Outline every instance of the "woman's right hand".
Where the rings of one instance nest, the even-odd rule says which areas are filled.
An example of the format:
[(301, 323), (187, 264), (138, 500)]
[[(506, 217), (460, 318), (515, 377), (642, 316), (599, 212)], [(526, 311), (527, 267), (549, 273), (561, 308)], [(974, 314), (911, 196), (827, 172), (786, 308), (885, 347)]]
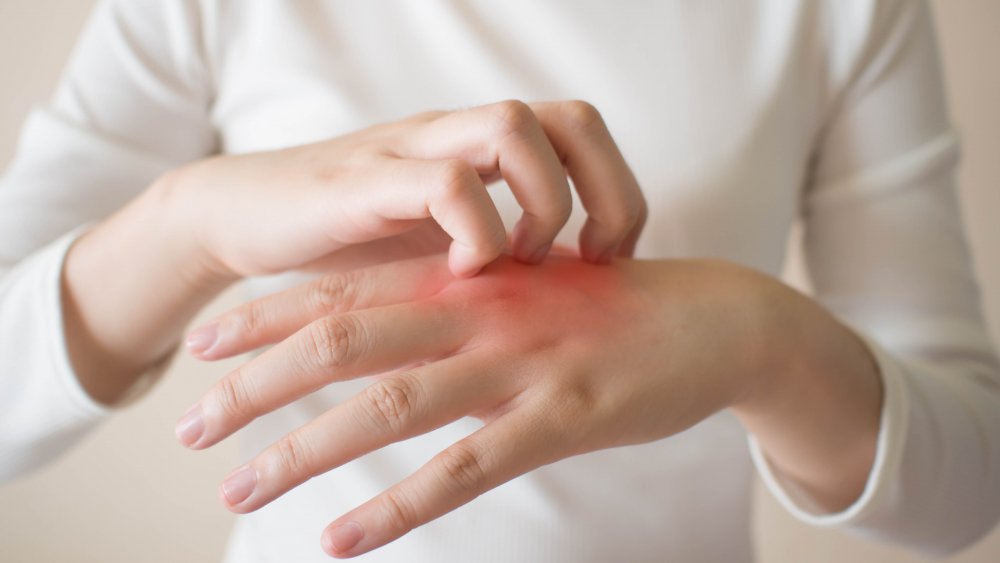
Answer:
[(169, 173), (160, 183), (170, 226), (190, 235), (191, 249), (218, 276), (235, 278), (307, 267), (363, 243), (420, 254), (439, 250), (450, 240), (449, 269), (456, 276), (472, 276), (502, 252), (508, 240), (505, 228), (485, 186), (500, 178), (506, 180), (524, 213), (512, 233), (512, 252), (518, 260), (534, 264), (542, 260), (571, 213), (572, 201), (566, 174), (571, 177), (589, 217), (580, 234), (580, 254), (590, 262), (607, 262), (615, 255), (631, 256), (647, 212), (640, 188), (597, 111), (587, 103), (576, 101), (531, 104), (508, 101), (459, 111), (425, 113), (323, 142), (270, 152), (212, 158)]
[[(438, 252), (451, 243), (449, 269), (459, 276), (472, 275), (502, 252), (507, 235), (484, 185), (504, 177), (525, 212), (513, 235), (513, 252), (520, 261), (539, 262), (570, 213), (571, 198), (566, 178), (569, 174), (590, 217), (581, 233), (581, 253), (588, 261), (603, 262), (615, 254), (630, 256), (646, 215), (645, 203), (634, 178), (596, 110), (583, 102), (558, 102), (530, 105), (512, 101), (459, 111), (428, 113), (316, 144), (265, 153), (215, 157), (170, 172), (124, 208), (82, 235), (71, 247), (64, 263), (62, 300), (67, 348), (74, 371), (90, 396), (109, 405), (119, 401), (149, 366), (170, 356), (182, 328), (216, 294), (237, 278), (296, 269), (340, 270)], [(210, 347), (215, 338), (209, 331), (188, 344), (196, 349)]]

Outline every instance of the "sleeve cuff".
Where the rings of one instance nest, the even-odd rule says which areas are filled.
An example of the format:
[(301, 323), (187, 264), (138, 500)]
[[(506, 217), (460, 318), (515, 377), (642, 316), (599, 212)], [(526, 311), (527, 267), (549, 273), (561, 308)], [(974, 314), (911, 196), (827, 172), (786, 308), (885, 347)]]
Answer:
[(129, 391), (127, 400), (109, 406), (96, 401), (81, 385), (70, 360), (63, 323), (62, 273), (66, 255), (71, 247), (87, 229), (85, 224), (45, 246), (4, 274), (0, 282), (0, 304), (5, 310), (0, 319), (0, 343), (4, 344), (0, 358), (0, 448), (0, 482), (28, 472), (49, 462), (71, 446), (111, 412), (140, 396), (162, 372), (169, 360), (164, 360), (149, 369)]
[(770, 464), (754, 435), (748, 435), (749, 448), (752, 459), (766, 487), (782, 506), (798, 520), (817, 527), (844, 527), (863, 521), (867, 515), (877, 510), (892, 493), (896, 477), (899, 473), (908, 417), (907, 393), (903, 387), (902, 374), (899, 367), (882, 347), (864, 335), (858, 334), (871, 351), (878, 367), (883, 387), (883, 396), (875, 457), (871, 471), (861, 495), (849, 506), (842, 511), (831, 513), (825, 511), (800, 487), (786, 478)]

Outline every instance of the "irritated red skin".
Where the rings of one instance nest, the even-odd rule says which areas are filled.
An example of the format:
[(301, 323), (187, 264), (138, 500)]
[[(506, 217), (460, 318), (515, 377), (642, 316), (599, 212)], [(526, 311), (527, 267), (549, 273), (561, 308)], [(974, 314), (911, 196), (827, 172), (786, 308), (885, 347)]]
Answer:
[(592, 335), (597, 336), (608, 330), (620, 330), (623, 321), (634, 322), (641, 306), (636, 291), (622, 291), (631, 284), (625, 264), (591, 264), (572, 256), (550, 255), (543, 263), (535, 265), (520, 263), (506, 255), (486, 266), (476, 277), (462, 279), (450, 278), (444, 281), (432, 279), (419, 282), (427, 285), (432, 298), (449, 309), (456, 307), (462, 310), (457, 318), (473, 319), (472, 326), (476, 326), (476, 335), (470, 335), (470, 346), (486, 342), (515, 344), (517, 340), (545, 342), (566, 337), (566, 327), (579, 327), (574, 336)]
[[(593, 450), (655, 440), (675, 434), (729, 405), (755, 435), (768, 439), (805, 484), (816, 482), (835, 508), (847, 505), (865, 483), (874, 449), (879, 403), (878, 382), (863, 345), (835, 332), (838, 326), (815, 305), (767, 277), (735, 265), (711, 260), (613, 261), (609, 264), (590, 264), (575, 256), (551, 255), (539, 265), (524, 264), (504, 255), (470, 278), (455, 278), (443, 256), (401, 266), (389, 265), (365, 281), (393, 291), (394, 305), (370, 305), (370, 309), (399, 306), (404, 315), (381, 319), (381, 327), (403, 321), (408, 331), (422, 331), (435, 343), (396, 361), (430, 365), (427, 371), (412, 374), (430, 383), (434, 362), (464, 355), (444, 384), (433, 388), (437, 397), (462, 389), (461, 402), (448, 407), (449, 416), (474, 416), (489, 425), (510, 413), (521, 412), (526, 425), (513, 432), (520, 446), (532, 436), (541, 436), (538, 448), (509, 455), (507, 473), (499, 472), (501, 480), (556, 460)], [(844, 447), (818, 448), (804, 457), (800, 453), (834, 424), (843, 425), (845, 412), (859, 415), (846, 418), (856, 424), (860, 454), (849, 463), (858, 483), (843, 488), (844, 471), (834, 466), (843, 456)], [(369, 502), (337, 521), (364, 521), (373, 540), (361, 548), (364, 552), (399, 536), (378, 528), (380, 510)], [(838, 396), (834, 409), (803, 411), (800, 397), (809, 395), (816, 406)], [(462, 496), (452, 504), (435, 504), (426, 517), (433, 518), (469, 499)], [(773, 342), (793, 343), (802, 353), (774, 349)], [(808, 373), (829, 375), (818, 383), (801, 376)], [(856, 374), (857, 384), (842, 385), (848, 374)], [(803, 318), (816, 325), (802, 334)], [(842, 345), (828, 347), (832, 333)]]
[[(613, 267), (588, 263), (574, 257), (562, 256), (550, 256), (544, 263), (535, 265), (521, 263), (508, 256), (503, 256), (487, 266), (475, 277), (464, 279), (450, 278), (433, 293), (450, 291), (485, 292), (492, 296), (511, 301), (533, 301), (546, 297), (560, 300), (559, 295), (565, 293), (580, 293), (596, 298), (603, 297), (610, 298), (621, 285), (620, 272)], [(439, 284), (441, 280), (431, 279), (420, 283)]]
[[(641, 306), (634, 290), (630, 285), (628, 262), (609, 264), (591, 264), (565, 250), (555, 250), (542, 264), (524, 264), (509, 255), (503, 255), (470, 278), (457, 278), (451, 273), (442, 259), (438, 267), (427, 270), (422, 278), (405, 281), (416, 286), (415, 295), (425, 296), (420, 300), (429, 305), (428, 314), (449, 314), (449, 323), (461, 324), (463, 343), (458, 350), (466, 350), (484, 345), (499, 347), (511, 353), (525, 352), (553, 344), (557, 341), (575, 340), (586, 346), (597, 345), (604, 335), (640, 321), (640, 310), (650, 311), (648, 306)], [(379, 379), (442, 358), (426, 358), (375, 376)]]

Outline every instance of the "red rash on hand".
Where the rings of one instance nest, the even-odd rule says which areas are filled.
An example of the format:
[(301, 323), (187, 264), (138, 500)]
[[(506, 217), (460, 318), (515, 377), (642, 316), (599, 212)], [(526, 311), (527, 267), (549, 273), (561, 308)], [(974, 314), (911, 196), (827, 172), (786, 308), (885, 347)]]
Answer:
[[(459, 308), (461, 318), (472, 319), (477, 332), (470, 340), (474, 344), (486, 342), (531, 342), (536, 344), (561, 340), (570, 335), (588, 340), (587, 336), (596, 337), (630, 320), (622, 317), (633, 315), (642, 306), (635, 292), (625, 290), (631, 285), (627, 269), (614, 265), (594, 265), (575, 257), (551, 256), (539, 265), (525, 265), (504, 256), (488, 266), (478, 275), (468, 279), (450, 279), (431, 297), (449, 308)], [(420, 283), (436, 284), (439, 280), (428, 280)]]

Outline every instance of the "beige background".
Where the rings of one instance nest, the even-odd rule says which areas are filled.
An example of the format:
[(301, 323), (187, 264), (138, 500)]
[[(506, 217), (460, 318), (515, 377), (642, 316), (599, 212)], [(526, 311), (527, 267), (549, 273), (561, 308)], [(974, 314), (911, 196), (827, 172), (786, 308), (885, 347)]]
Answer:
[[(0, 486), (0, 561), (157, 562), (218, 562), (232, 518), (215, 499), (216, 483), (237, 461), (231, 444), (196, 454), (185, 451), (174, 442), (172, 428), (176, 418), (226, 367), (200, 365), (180, 357), (164, 381), (143, 402), (113, 418), (57, 463), (10, 485)], [(935, 0), (954, 118), (965, 137), (965, 157), (961, 171), (962, 197), (980, 278), (985, 289), (987, 314), (992, 327), (1000, 327), (1000, 185), (1000, 33), (1000, 2), (993, 0)], [(91, 0), (1, 0), (0, 13), (0, 163), (5, 163), (14, 150), (17, 130), (28, 108), (48, 96)], [(812, 530), (790, 519), (759, 489), (757, 534), (761, 562), (844, 561), (908, 562), (920, 560), (886, 547), (867, 544), (833, 532)], [(1000, 562), (1000, 530), (950, 562)]]

